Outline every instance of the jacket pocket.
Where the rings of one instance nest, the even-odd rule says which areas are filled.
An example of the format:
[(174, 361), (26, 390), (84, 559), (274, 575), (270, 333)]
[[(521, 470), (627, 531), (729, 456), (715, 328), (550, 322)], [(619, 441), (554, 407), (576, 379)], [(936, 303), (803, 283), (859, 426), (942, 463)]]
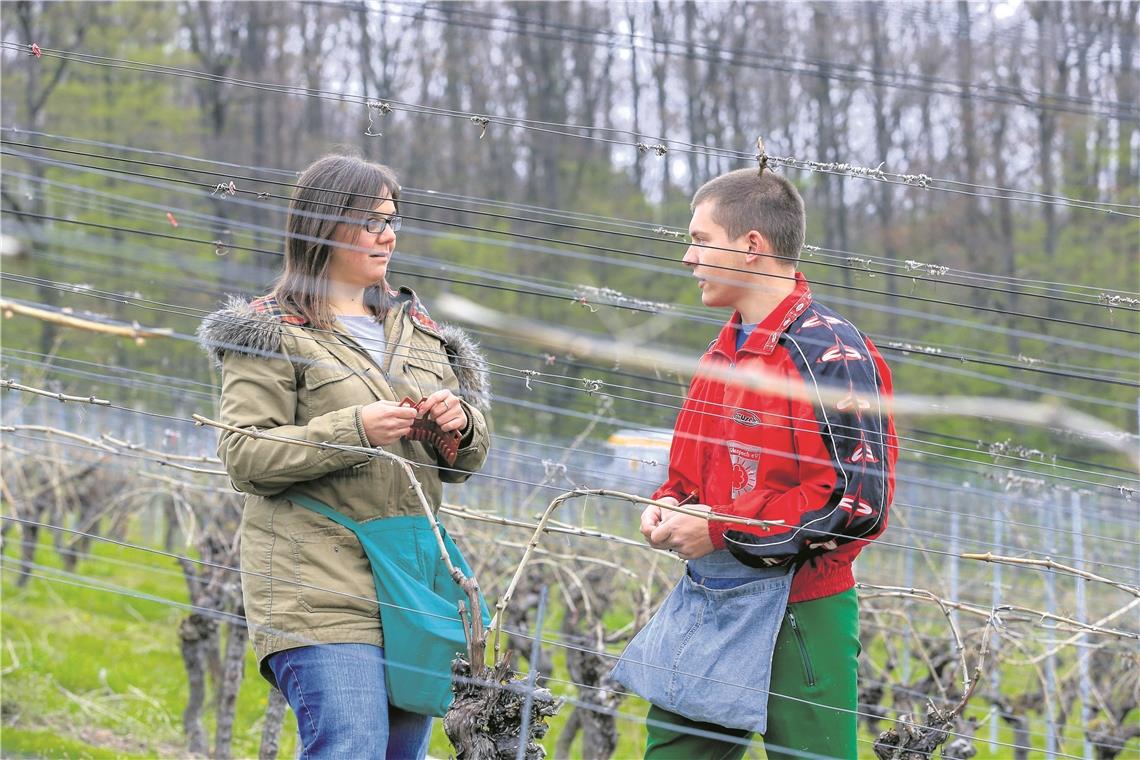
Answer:
[(420, 349), (411, 349), (403, 363), (404, 374), (417, 389), (421, 397), (425, 397), (444, 387), (445, 367), (448, 361), (446, 353), (443, 349), (435, 351)]
[(294, 575), (296, 601), (302, 613), (336, 613), (378, 617), (378, 608), (370, 564), (356, 536), (346, 529), (335, 525), (289, 535)]
[(303, 387), (298, 388), (298, 423), (325, 413), (357, 404), (368, 403), (372, 398), (363, 381), (353, 369), (337, 364), (316, 364), (305, 369)]

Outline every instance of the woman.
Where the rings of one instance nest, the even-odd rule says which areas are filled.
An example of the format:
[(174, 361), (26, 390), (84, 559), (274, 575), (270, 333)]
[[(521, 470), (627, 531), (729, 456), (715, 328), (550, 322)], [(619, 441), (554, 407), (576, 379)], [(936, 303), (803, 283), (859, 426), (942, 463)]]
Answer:
[[(388, 558), (363, 539), (362, 526), (402, 525), (425, 512), (398, 463), (369, 454), (367, 447), (378, 447), (422, 465), (414, 470), (432, 507), (440, 504), (443, 482), (462, 482), (483, 465), (490, 440), (483, 412), (490, 403), (485, 362), (461, 330), (432, 322), (410, 288), (390, 289), (386, 277), (400, 224), (397, 179), (389, 168), (350, 156), (332, 155), (315, 162), (301, 177), (290, 204), (284, 270), (270, 295), (249, 302), (236, 298), (205, 320), (198, 334), (223, 373), (220, 418), (229, 425), (285, 438), (344, 445), (352, 448), (311, 447), (224, 431), (218, 450), (235, 487), (247, 495), (240, 537), (245, 611), (262, 674), (282, 690), (298, 718), (303, 757), (424, 757), (432, 718), (396, 707), (401, 700), (385, 682), (393, 677), (392, 654), (386, 655), (379, 611), (403, 605), (386, 603), (382, 583)], [(459, 438), (450, 448), (419, 439), (412, 430), (433, 425), (436, 439)], [(414, 583), (430, 583), (431, 562), (412, 572)], [(440, 556), (432, 535), (413, 551)], [(411, 540), (401, 534), (393, 549), (397, 554)]]

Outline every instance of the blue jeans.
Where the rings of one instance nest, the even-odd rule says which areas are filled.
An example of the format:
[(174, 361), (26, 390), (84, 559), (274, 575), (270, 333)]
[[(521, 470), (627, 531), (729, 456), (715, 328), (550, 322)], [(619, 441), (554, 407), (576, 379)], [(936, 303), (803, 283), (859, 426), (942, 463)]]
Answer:
[(433, 718), (401, 710), (389, 704), (385, 678), (384, 649), (373, 645), (346, 643), (307, 646), (281, 651), (269, 657), (268, 663), (283, 694), (296, 715), (301, 742), (298, 757), (308, 760), (380, 760), (421, 760), (426, 756)]

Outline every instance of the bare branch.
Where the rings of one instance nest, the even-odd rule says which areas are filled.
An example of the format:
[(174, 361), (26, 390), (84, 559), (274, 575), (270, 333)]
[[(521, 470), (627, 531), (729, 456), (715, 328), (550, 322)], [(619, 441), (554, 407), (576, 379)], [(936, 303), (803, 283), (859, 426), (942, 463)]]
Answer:
[(1060, 572), (1109, 585), (1119, 589), (1134, 596), (1140, 597), (1140, 587), (1120, 582), (1076, 568), (1058, 563), (1048, 557), (1040, 560), (1035, 559), (1001, 556), (988, 553), (963, 553), (958, 556), (966, 559), (1003, 564), (1036, 567)]
[(62, 402), (69, 402), (86, 403), (95, 405), (106, 406), (111, 405), (111, 401), (90, 396), (86, 397), (68, 395), (56, 392), (48, 391), (20, 384), (11, 379), (0, 381), (0, 383), (3, 387), (14, 390), (31, 393), (44, 396), (55, 399)]
[(169, 328), (147, 328), (136, 325), (124, 325), (81, 318), (64, 312), (40, 308), (18, 303), (0, 298), (0, 309), (7, 319), (16, 314), (32, 317), (46, 322), (93, 332), (134, 339), (137, 344), (142, 345), (146, 338), (172, 336), (174, 331)]

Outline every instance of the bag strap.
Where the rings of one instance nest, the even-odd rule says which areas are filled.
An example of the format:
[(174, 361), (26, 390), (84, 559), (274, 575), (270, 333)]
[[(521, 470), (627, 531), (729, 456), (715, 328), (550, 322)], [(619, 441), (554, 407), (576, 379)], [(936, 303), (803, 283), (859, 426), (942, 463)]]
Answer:
[(336, 522), (354, 533), (358, 531), (359, 525), (325, 503), (295, 491), (287, 491), (282, 495), (292, 502), (310, 510), (318, 513)]

